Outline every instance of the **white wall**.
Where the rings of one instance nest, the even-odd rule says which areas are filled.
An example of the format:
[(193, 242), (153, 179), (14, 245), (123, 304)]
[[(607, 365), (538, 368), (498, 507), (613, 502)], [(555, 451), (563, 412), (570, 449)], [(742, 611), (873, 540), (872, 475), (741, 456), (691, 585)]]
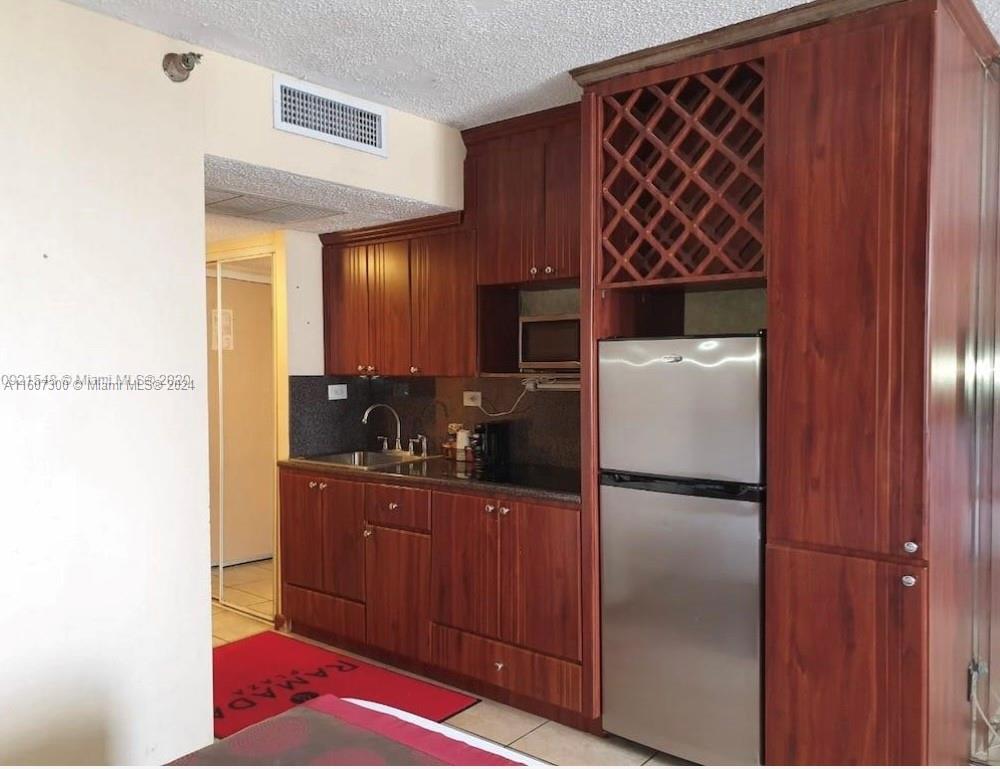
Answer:
[(0, 420), (4, 435), (0, 457), (0, 508), (4, 511), (0, 558), (4, 570), (0, 599), (9, 627), (0, 640), (0, 762), (162, 763), (212, 741), (208, 491), (202, 156), (204, 95), (197, 78), (181, 87), (165, 80), (157, 58), (173, 46), (164, 38), (49, 0), (0, 0), (0, 64), (7, 75), (1, 82), (0, 139), (4, 160), (0, 190), (0, 229), (4, 234), (0, 295), (0, 374), (181, 374), (195, 378), (194, 392), (0, 392)]

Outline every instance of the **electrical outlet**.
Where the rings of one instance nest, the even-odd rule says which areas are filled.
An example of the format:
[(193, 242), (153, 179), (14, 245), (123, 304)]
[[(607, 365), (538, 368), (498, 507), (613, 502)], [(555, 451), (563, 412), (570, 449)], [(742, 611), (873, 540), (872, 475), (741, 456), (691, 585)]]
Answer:
[(342, 400), (347, 399), (347, 384), (333, 384), (328, 386), (328, 400)]
[(463, 406), (481, 407), (482, 403), (482, 395), (480, 391), (463, 391)]

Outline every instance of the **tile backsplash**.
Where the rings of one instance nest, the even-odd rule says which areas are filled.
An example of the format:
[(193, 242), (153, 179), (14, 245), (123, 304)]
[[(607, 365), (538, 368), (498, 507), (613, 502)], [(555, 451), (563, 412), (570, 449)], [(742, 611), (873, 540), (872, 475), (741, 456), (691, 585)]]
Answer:
[[(446, 439), (448, 422), (460, 422), (470, 429), (479, 421), (511, 420), (511, 460), (516, 463), (549, 465), (577, 469), (580, 464), (580, 397), (578, 392), (528, 392), (510, 416), (488, 417), (477, 408), (463, 406), (463, 390), (476, 390), (482, 392), (483, 406), (492, 413), (509, 410), (523, 389), (519, 378), (457, 378), (369, 379), (354, 377), (290, 377), (290, 441), (292, 457), (378, 447), (377, 435), (395, 436), (395, 425), (391, 415), (382, 408), (372, 413), (369, 425), (362, 425), (361, 418), (368, 405), (379, 402), (391, 404), (400, 414), (404, 449), (408, 438), (420, 433), (427, 434), (432, 453), (440, 453), (440, 444)], [(349, 398), (339, 401), (328, 401), (327, 385), (347, 384)]]

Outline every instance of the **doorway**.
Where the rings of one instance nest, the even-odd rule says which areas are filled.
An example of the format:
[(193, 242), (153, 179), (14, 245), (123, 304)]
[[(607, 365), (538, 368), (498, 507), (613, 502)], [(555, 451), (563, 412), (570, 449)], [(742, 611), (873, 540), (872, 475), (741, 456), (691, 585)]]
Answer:
[(276, 414), (274, 253), (249, 256), (210, 255), (206, 271), (210, 477), (211, 569), (212, 599), (222, 605), (268, 621), (274, 618), (275, 553), (277, 428)]

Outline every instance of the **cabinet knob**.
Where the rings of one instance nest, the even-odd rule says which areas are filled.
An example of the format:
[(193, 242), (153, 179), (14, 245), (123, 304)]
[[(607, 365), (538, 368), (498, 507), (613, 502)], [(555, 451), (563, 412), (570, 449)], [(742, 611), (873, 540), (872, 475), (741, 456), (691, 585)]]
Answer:
[(904, 587), (912, 587), (916, 585), (917, 581), (916, 577), (910, 575), (906, 575), (901, 578), (901, 581)]
[(546, 266), (544, 270), (545, 274), (551, 274), (555, 271), (554, 270), (551, 266)]
[(494, 505), (490, 504), (486, 504), (485, 507), (485, 512), (490, 513), (494, 512), (496, 508), (495, 507)]
[(529, 270), (529, 274), (533, 276), (537, 274), (538, 270), (536, 266), (532, 266)]
[(319, 485), (319, 489), (322, 490), (326, 489), (327, 487), (327, 483), (325, 482), (321, 482)]
[(391, 511), (397, 510), (399, 506), (398, 504), (394, 502), (390, 502), (388, 505), (388, 509)]
[(363, 364), (359, 364), (357, 367), (357, 371), (360, 372), (364, 372), (365, 368)]
[(308, 488), (312, 489), (316, 488), (318, 484), (316, 481), (310, 481), (308, 484)]
[(411, 366), (409, 370), (411, 374), (414, 374), (419, 373), (419, 367), (415, 366)]
[(912, 541), (908, 541), (904, 543), (903, 548), (905, 552), (911, 554), (915, 553), (920, 549), (917, 543)]
[(504, 667), (504, 663), (503, 662), (495, 661), (494, 665), (497, 671), (501, 671)]
[(376, 370), (374, 365), (367, 365), (366, 367), (366, 371), (370, 373), (375, 371)]
[(374, 530), (370, 527), (366, 527), (363, 532), (363, 536), (367, 538), (372, 536), (374, 532)]
[(502, 506), (498, 508), (501, 515), (507, 515), (510, 511), (509, 507)]

